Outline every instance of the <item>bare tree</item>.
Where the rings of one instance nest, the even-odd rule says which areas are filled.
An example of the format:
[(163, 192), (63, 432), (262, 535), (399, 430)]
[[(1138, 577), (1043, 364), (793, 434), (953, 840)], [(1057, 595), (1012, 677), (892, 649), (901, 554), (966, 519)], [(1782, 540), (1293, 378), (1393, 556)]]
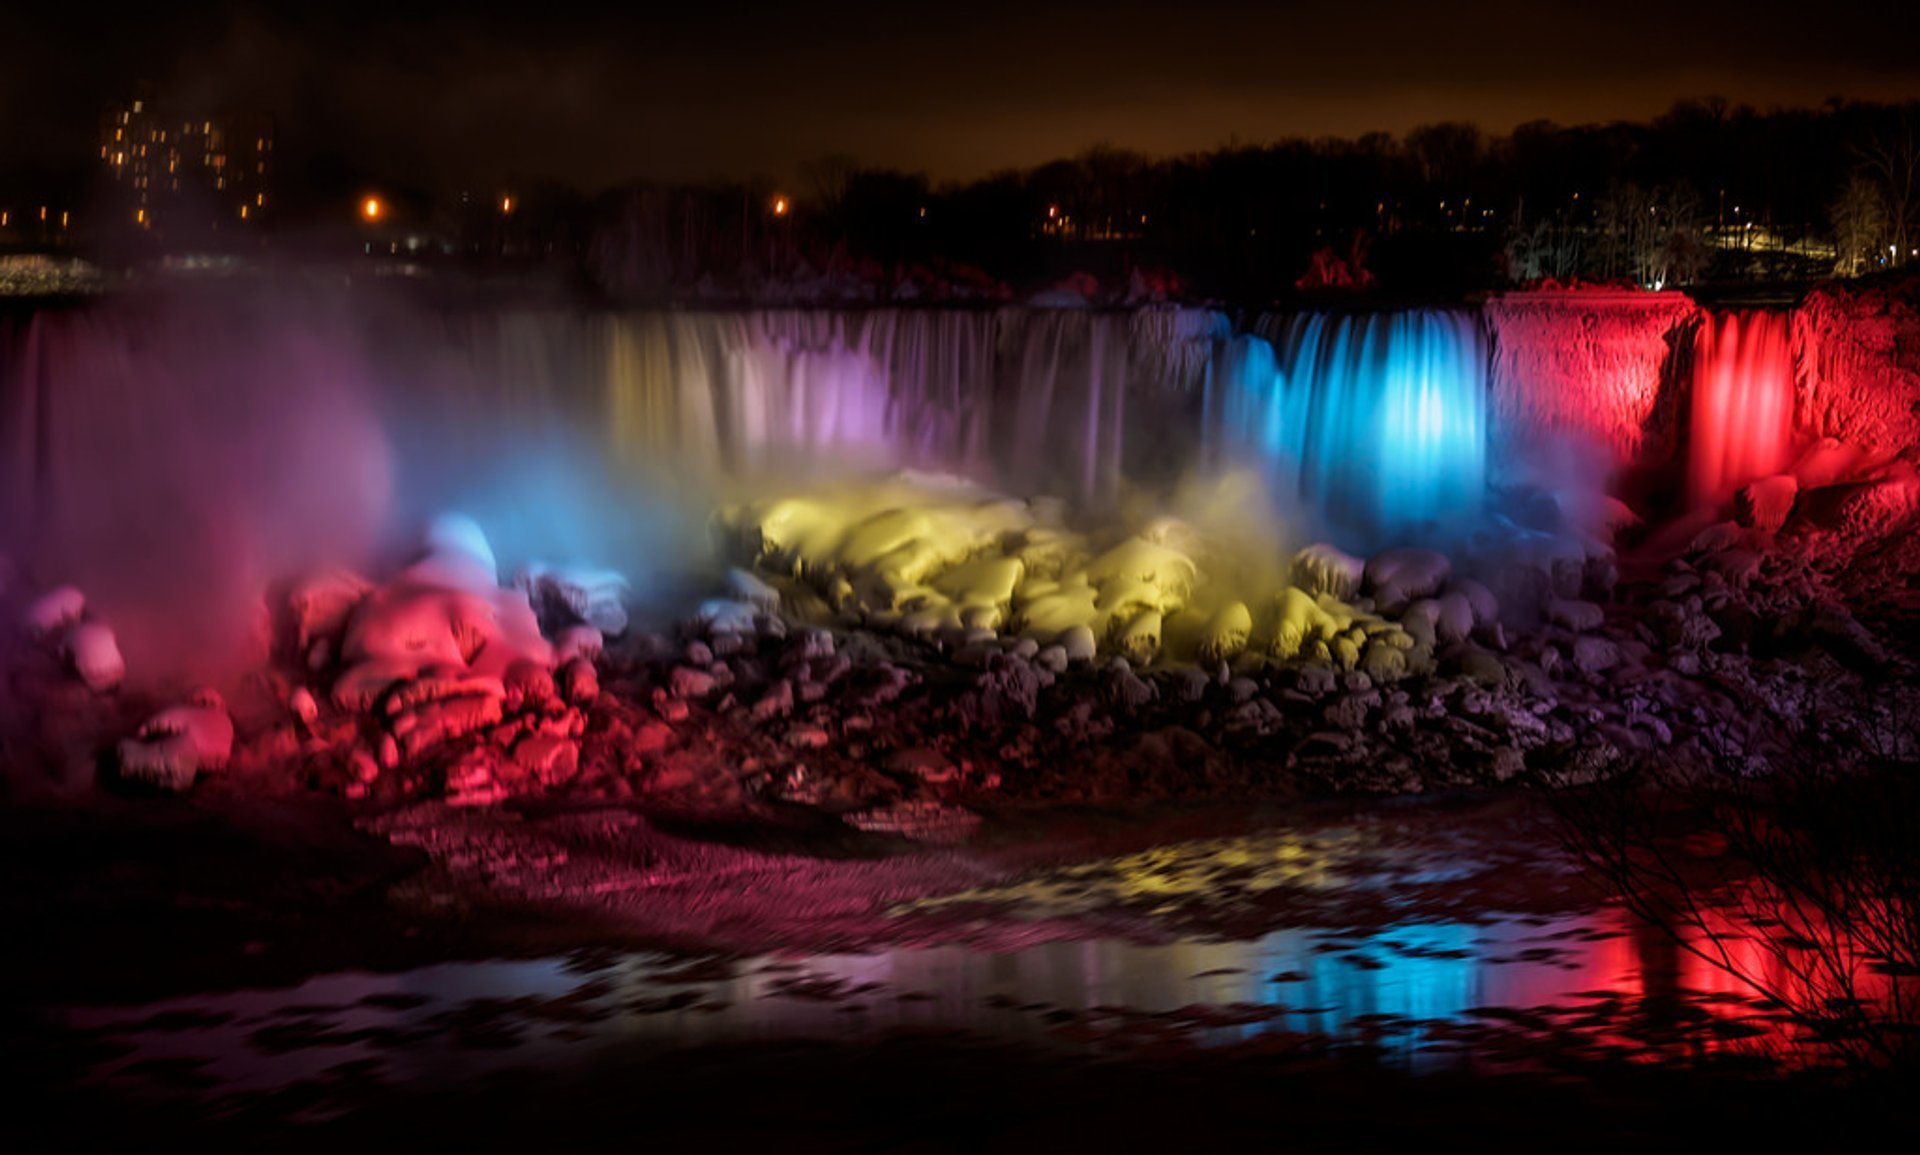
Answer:
[(1795, 733), (1762, 737), (1760, 728), (1710, 745), (1705, 766), (1680, 766), (1668, 759), (1599, 785), (1552, 792), (1570, 845), (1607, 882), (1626, 906), (1691, 954), (1755, 992), (1759, 1012), (1782, 1015), (1800, 1028), (1803, 1041), (1863, 1072), (1920, 1060), (1920, 748), (1912, 690), (1869, 685), (1848, 690), (1808, 688)]
[(1857, 150), (1863, 164), (1880, 184), (1887, 217), (1890, 264), (1900, 264), (1912, 258), (1915, 234), (1920, 231), (1920, 135), (1916, 131), (1911, 113), (1903, 108), (1885, 129), (1873, 132), (1866, 143)]
[(1884, 252), (1889, 231), (1886, 201), (1879, 183), (1864, 172), (1854, 172), (1829, 208), (1829, 218), (1833, 229), (1836, 251), (1835, 276), (1858, 276), (1871, 270)]

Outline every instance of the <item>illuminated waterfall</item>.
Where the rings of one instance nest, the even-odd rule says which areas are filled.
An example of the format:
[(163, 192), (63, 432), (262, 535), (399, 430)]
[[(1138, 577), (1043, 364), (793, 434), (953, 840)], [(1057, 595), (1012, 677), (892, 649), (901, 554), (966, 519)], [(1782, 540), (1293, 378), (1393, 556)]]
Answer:
[(1208, 410), (1217, 446), (1229, 455), (1249, 457), (1264, 467), (1283, 505), (1301, 509), (1325, 523), (1319, 526), (1367, 547), (1409, 538), (1438, 525), (1467, 522), (1481, 509), (1485, 488), (1487, 365), (1486, 341), (1477, 318), (1465, 312), (1419, 310), (1386, 314), (1310, 314), (1262, 318), (1259, 337), (1238, 339), (1225, 357)]
[(1740, 484), (1782, 471), (1791, 462), (1794, 378), (1788, 314), (1773, 312), (1746, 311), (1715, 316), (1703, 323), (1696, 338), (1687, 462), (1689, 499), (1709, 505), (1726, 500)]

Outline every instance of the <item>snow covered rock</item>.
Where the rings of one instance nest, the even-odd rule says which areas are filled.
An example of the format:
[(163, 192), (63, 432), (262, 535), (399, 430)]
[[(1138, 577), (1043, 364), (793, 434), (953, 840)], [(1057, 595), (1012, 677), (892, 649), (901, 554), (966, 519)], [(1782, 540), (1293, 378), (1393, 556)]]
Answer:
[(1366, 563), (1364, 574), (1366, 589), (1373, 595), (1378, 609), (1385, 613), (1394, 613), (1412, 601), (1432, 595), (1438, 591), (1450, 575), (1452, 565), (1444, 554), (1424, 549), (1392, 549), (1376, 555)]
[(1236, 601), (1223, 606), (1212, 614), (1202, 632), (1197, 653), (1201, 661), (1209, 665), (1231, 661), (1246, 648), (1253, 626), (1251, 612), (1243, 602)]
[(95, 621), (82, 621), (69, 628), (61, 644), (61, 653), (68, 666), (91, 691), (102, 693), (117, 687), (125, 677), (126, 665), (112, 630), (103, 623)]
[(86, 608), (86, 600), (81, 591), (72, 586), (61, 586), (42, 594), (29, 603), (22, 617), (22, 627), (29, 636), (39, 640), (53, 639), (81, 620)]
[(607, 637), (619, 637), (627, 631), (629, 620), (626, 603), (632, 589), (625, 576), (615, 571), (584, 566), (558, 565), (536, 561), (525, 566), (516, 574), (514, 584), (523, 591), (539, 616), (555, 625), (578, 622), (592, 626)]
[(1346, 553), (1329, 544), (1322, 543), (1306, 547), (1296, 554), (1292, 564), (1291, 579), (1293, 585), (1313, 595), (1327, 594), (1342, 601), (1350, 600), (1359, 593), (1365, 576), (1366, 561)]
[(1740, 525), (1766, 532), (1778, 532), (1791, 514), (1799, 493), (1799, 481), (1791, 474), (1781, 474), (1749, 483), (1736, 491), (1734, 498), (1735, 519)]
[(165, 709), (145, 722), (133, 737), (123, 740), (118, 747), (120, 772), (123, 778), (178, 793), (188, 790), (200, 774), (225, 768), (231, 756), (234, 734), (233, 723), (219, 695), (209, 690), (196, 695), (190, 703)]

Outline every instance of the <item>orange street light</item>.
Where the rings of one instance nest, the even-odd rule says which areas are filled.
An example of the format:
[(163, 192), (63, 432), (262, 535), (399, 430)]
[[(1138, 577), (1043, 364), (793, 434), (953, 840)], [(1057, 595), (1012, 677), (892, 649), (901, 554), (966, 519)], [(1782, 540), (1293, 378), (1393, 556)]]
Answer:
[(775, 216), (785, 216), (789, 209), (789, 201), (783, 196), (776, 196), (773, 201), (772, 206), (772, 211)]
[(360, 205), (360, 214), (363, 219), (369, 222), (377, 222), (387, 214), (387, 206), (379, 197), (370, 195), (363, 199)]

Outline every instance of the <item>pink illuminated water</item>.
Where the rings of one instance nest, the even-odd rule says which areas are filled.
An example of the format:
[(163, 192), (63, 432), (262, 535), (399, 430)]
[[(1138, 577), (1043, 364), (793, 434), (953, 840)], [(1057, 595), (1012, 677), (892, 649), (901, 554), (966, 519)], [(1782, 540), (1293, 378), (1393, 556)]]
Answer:
[(1729, 498), (1739, 485), (1782, 471), (1791, 461), (1794, 375), (1788, 314), (1774, 312), (1745, 311), (1714, 316), (1703, 323), (1696, 340), (1688, 463), (1688, 495), (1695, 504), (1719, 503)]

